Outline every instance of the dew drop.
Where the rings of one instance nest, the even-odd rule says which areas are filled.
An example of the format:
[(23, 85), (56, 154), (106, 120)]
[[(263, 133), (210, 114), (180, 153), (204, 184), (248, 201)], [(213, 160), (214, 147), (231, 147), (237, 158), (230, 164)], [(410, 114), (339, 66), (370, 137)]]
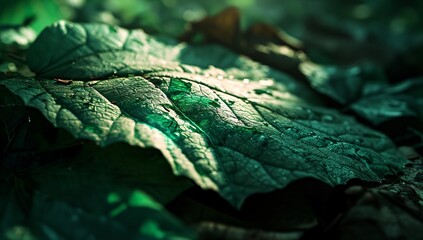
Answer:
[(243, 83), (249, 83), (250, 81), (250, 80), (245, 78), (244, 80), (243, 78)]
[(265, 86), (270, 86), (274, 85), (274, 84), (273, 80), (269, 80), (271, 79), (267, 80), (260, 80), (259, 83), (260, 85)]
[(270, 91), (262, 89), (255, 89), (254, 92), (255, 94), (260, 95), (265, 94), (272, 95), (272, 93)]
[(396, 108), (401, 106), (401, 102), (394, 100), (392, 100), (388, 103), (389, 107)]
[(334, 117), (331, 115), (325, 114), (327, 115), (323, 115), (322, 120), (324, 121), (328, 121), (329, 122), (334, 120)]
[(300, 131), (298, 129), (291, 127), (287, 127), (286, 130), (293, 132), (299, 133), (298, 132)]
[(215, 107), (220, 107), (219, 99), (215, 98), (217, 99), (213, 99), (215, 100), (209, 102), (209, 104)]
[(309, 156), (310, 154), (311, 156), (311, 153), (307, 151), (303, 151), (305, 152), (301, 152), (300, 154), (305, 157)]
[(227, 104), (231, 106), (236, 102), (232, 100), (228, 100), (227, 103)]
[(224, 78), (222, 75), (218, 75), (217, 77), (220, 81), (221, 80)]

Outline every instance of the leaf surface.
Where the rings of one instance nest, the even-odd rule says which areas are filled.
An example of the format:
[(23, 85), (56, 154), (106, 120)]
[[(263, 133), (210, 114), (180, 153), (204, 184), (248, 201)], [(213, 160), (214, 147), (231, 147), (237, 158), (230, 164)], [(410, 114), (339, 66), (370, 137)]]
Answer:
[[(60, 22), (45, 30), (31, 47), (29, 55), (31, 69), (37, 73), (38, 78), (6, 78), (0, 82), (12, 92), (20, 96), (26, 104), (39, 109), (54, 126), (66, 129), (76, 137), (95, 141), (102, 147), (117, 142), (125, 142), (135, 146), (158, 148), (170, 163), (175, 174), (189, 177), (202, 187), (215, 190), (238, 208), (249, 195), (259, 192), (265, 192), (284, 187), (293, 181), (307, 177), (313, 177), (331, 185), (341, 184), (355, 177), (370, 181), (378, 181), (388, 174), (393, 174), (400, 170), (405, 161), (397, 152), (390, 140), (382, 134), (365, 127), (333, 110), (310, 105), (290, 92), (293, 88), (282, 83), (258, 78), (238, 79), (215, 67), (203, 68), (184, 64), (178, 61), (180, 50), (174, 43), (160, 42), (140, 31), (128, 31), (120, 28), (103, 25), (82, 25)], [(235, 66), (231, 71), (254, 76), (254, 71), (242, 70)], [(73, 79), (71, 84), (56, 82), (52, 78)], [(208, 56), (198, 56), (200, 61)]]
[(334, 65), (320, 65), (307, 61), (300, 64), (300, 70), (305, 75), (312, 86), (318, 91), (330, 97), (337, 102), (344, 105), (350, 104), (362, 98), (388, 86), (383, 71), (375, 65), (367, 64), (355, 65), (346, 67), (342, 67)]
[(351, 108), (358, 114), (376, 125), (387, 121), (393, 119), (401, 117), (412, 117), (417, 119), (420, 126), (423, 122), (423, 99), (422, 95), (423, 87), (423, 78), (415, 78), (407, 80), (395, 85), (388, 86), (373, 94), (364, 97), (358, 101), (351, 104)]

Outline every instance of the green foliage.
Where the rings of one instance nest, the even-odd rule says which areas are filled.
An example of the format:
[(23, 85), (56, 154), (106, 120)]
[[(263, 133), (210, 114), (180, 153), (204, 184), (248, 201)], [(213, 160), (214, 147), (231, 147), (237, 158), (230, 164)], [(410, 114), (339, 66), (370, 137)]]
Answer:
[[(0, 82), (22, 98), (25, 103), (40, 110), (48, 120), (56, 126), (66, 129), (76, 137), (93, 141), (103, 147), (119, 141), (142, 147), (153, 147), (160, 150), (170, 163), (175, 174), (189, 177), (203, 188), (216, 190), (235, 206), (240, 207), (245, 198), (254, 193), (265, 192), (284, 187), (296, 180), (306, 177), (313, 177), (332, 185), (345, 183), (354, 177), (370, 181), (378, 181), (388, 174), (393, 174), (400, 169), (404, 163), (392, 144), (386, 137), (359, 124), (353, 120), (332, 110), (312, 106), (297, 98), (287, 91), (282, 92), (257, 82), (248, 82), (237, 79), (230, 79), (223, 70), (213, 68), (206, 70), (172, 61), (173, 48), (163, 45), (139, 31), (128, 31), (120, 28), (103, 25), (83, 25), (61, 22), (46, 29), (29, 50), (29, 65), (39, 78), (9, 78)], [(53, 46), (59, 43), (63, 46), (57, 52), (46, 51), (46, 46)], [(47, 78), (74, 79), (69, 85)], [(117, 63), (116, 57), (123, 59)]]
[(15, 72), (22, 69), (25, 56), (25, 51), (36, 38), (36, 34), (33, 29), (27, 26), (18, 25), (14, 26), (0, 26), (0, 71), (7, 72)]
[(17, 26), (19, 27), (11, 27), (5, 28), (0, 31), (0, 49), (4, 51), (8, 48), (26, 48), (35, 40), (36, 36), (35, 32), (30, 28), (26, 27), (21, 27)]
[[(422, 173), (423, 112), (422, 87), (423, 18), (418, 14), (423, 8), (421, 1), (389, 2), (379, 0), (359, 1), (313, 1), (267, 0), (259, 1), (127, 0), (117, 1), (52, 0), (30, 1), (16, 0), (0, 4), (0, 215), (0, 239), (220, 239), (415, 239), (421, 239), (423, 202)], [(206, 18), (232, 5), (236, 7)]]
[(91, 143), (78, 141), (66, 132), (55, 128), (37, 111), (26, 108), (21, 100), (2, 87), (1, 89), (0, 114), (3, 126), (1, 134), (1, 150), (2, 156), (0, 168), (0, 207), (2, 214), (0, 221), (1, 239), (84, 239), (92, 237), (107, 239), (114, 239), (122, 237), (129, 239), (194, 239), (195, 235), (162, 207), (192, 185), (189, 181), (174, 176), (168, 164), (157, 150), (136, 148), (123, 144), (114, 144), (106, 148), (101, 148)]
[[(8, 189), (3, 188), (6, 183), (2, 182), (1, 192), (3, 196), (0, 203), (3, 215), (1, 229), (3, 239), (85, 239), (94, 237), (104, 239), (115, 239), (124, 237), (126, 239), (193, 239), (194, 235), (188, 231), (175, 219), (164, 211), (163, 207), (144, 193), (139, 191), (130, 192), (123, 195), (111, 193), (107, 196), (99, 195), (91, 195), (97, 206), (103, 208), (101, 212), (93, 212), (88, 209), (84, 209), (62, 200), (53, 198), (40, 192), (32, 192), (28, 186), (20, 186), (16, 185)], [(109, 202), (112, 194), (118, 199)]]
[(423, 120), (423, 100), (422, 96), (423, 88), (423, 78), (414, 78), (397, 84), (392, 86), (379, 86), (374, 92), (366, 94), (363, 98), (351, 105), (351, 108), (360, 115), (376, 125), (387, 121), (393, 119), (401, 117), (409, 117), (418, 119), (418, 126)]
[(32, 28), (38, 33), (45, 27), (50, 24), (66, 17), (65, 10), (61, 8), (58, 0), (15, 0), (13, 1), (3, 1), (2, 6), (0, 12), (0, 25), (20, 25), (27, 20), (32, 19), (29, 23)]

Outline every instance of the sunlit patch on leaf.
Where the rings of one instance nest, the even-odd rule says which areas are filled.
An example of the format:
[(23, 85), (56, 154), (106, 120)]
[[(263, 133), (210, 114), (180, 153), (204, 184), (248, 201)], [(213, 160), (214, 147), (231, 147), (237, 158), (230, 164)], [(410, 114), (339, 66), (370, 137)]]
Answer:
[[(83, 25), (61, 22), (46, 29), (31, 48), (31, 68), (38, 73), (39, 78), (5, 78), (0, 83), (22, 98), (27, 105), (39, 109), (54, 126), (64, 128), (78, 138), (91, 140), (103, 147), (118, 142), (125, 142), (131, 145), (157, 148), (169, 162), (175, 174), (189, 177), (201, 187), (217, 191), (235, 206), (240, 207), (245, 198), (257, 192), (266, 192), (287, 186), (291, 182), (307, 177), (313, 177), (331, 185), (342, 184), (353, 178), (358, 178), (370, 181), (380, 181), (386, 174), (394, 174), (400, 170), (405, 161), (397, 152), (390, 140), (382, 134), (372, 130), (333, 110), (312, 106), (291, 93), (281, 83), (276, 86), (264, 86), (258, 81), (244, 81), (226, 77), (225, 72), (215, 68), (214, 72), (219, 72), (218, 76), (208, 76), (209, 69), (197, 68), (179, 63), (174, 54), (179, 50), (159, 42), (139, 31), (130, 32), (116, 27), (112, 32), (107, 25)], [(69, 85), (56, 84), (52, 76), (67, 79), (76, 79)], [(57, 51), (45, 51), (46, 43), (57, 44), (64, 46)], [(91, 76), (100, 77), (101, 81), (90, 84)], [(122, 56), (123, 62), (114, 61), (116, 56)], [(87, 35), (91, 41), (86, 42)]]

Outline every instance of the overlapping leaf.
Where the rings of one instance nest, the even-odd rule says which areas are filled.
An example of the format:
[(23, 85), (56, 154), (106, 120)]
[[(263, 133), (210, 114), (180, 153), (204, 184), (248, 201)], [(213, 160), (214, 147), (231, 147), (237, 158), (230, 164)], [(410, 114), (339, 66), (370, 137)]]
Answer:
[(422, 105), (421, 95), (423, 82), (422, 78), (417, 78), (409, 79), (398, 84), (394, 85), (389, 84), (382, 70), (376, 66), (370, 65), (356, 65), (348, 67), (342, 67), (331, 65), (327, 66), (315, 64), (310, 62), (305, 62), (301, 64), (301, 70), (316, 90), (330, 97), (339, 103), (349, 108), (362, 117), (375, 125), (377, 125), (392, 119), (402, 117), (416, 117), (421, 123)]
[(388, 86), (371, 95), (364, 97), (351, 105), (351, 108), (360, 115), (376, 125), (388, 120), (400, 117), (412, 117), (417, 119), (418, 125), (423, 124), (423, 100), (421, 95), (423, 88), (423, 78), (416, 78), (414, 79), (410, 79), (401, 83), (392, 86)]
[[(287, 89), (294, 89), (267, 79), (242, 80), (212, 66), (206, 69), (184, 64), (179, 61), (182, 52), (191, 52), (189, 47), (156, 40), (140, 31), (128, 31), (120, 28), (94, 24), (84, 25), (59, 22), (43, 32), (31, 48), (28, 58), (31, 69), (37, 73), (37, 78), (16, 77), (3, 79), (0, 83), (22, 98), (27, 105), (37, 108), (56, 126), (69, 130), (75, 137), (93, 140), (103, 147), (119, 141), (142, 147), (153, 147), (159, 149), (171, 165), (175, 174), (188, 176), (203, 188), (214, 189), (235, 206), (240, 206), (245, 198), (254, 193), (265, 192), (284, 187), (293, 181), (306, 177), (313, 177), (332, 185), (344, 183), (354, 177), (375, 182), (400, 170), (405, 160), (397, 154), (395, 147), (384, 135), (367, 128), (333, 110), (311, 106), (293, 95)], [(244, 76), (251, 73), (247, 70), (238, 70)], [(204, 61), (208, 56), (193, 55)], [(195, 59), (189, 59), (195, 64)]]
[(69, 239), (110, 238), (114, 239), (123, 237), (127, 239), (194, 239), (195, 235), (182, 225), (172, 216), (167, 213), (161, 205), (156, 202), (143, 192), (139, 191), (128, 192), (124, 194), (111, 192), (107, 195), (91, 194), (91, 201), (96, 201), (97, 205), (102, 211), (95, 212), (91, 209), (81, 208), (40, 192), (33, 192), (28, 186), (22, 185), (21, 179), (13, 179), (18, 186), (10, 186), (1, 180), (0, 191), (2, 197), (0, 205), (3, 214), (0, 223), (1, 239)]

